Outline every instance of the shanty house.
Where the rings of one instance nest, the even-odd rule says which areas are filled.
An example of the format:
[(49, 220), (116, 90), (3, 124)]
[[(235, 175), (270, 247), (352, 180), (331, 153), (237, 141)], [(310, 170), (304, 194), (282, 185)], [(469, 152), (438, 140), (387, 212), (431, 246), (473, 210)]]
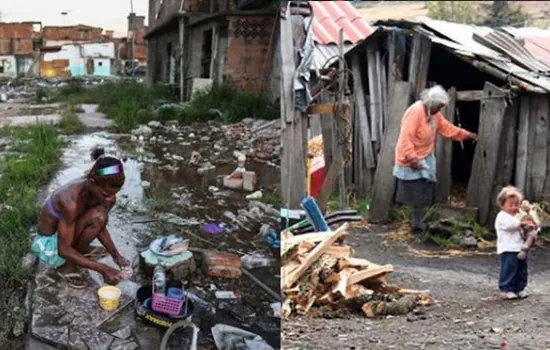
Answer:
[(43, 54), (43, 58), (41, 62), (41, 76), (46, 77), (67, 77), (90, 76), (112, 76), (112, 65), (116, 59), (115, 50), (115, 44), (112, 42), (105, 43), (85, 43), (64, 45), (52, 52), (51, 48)]
[(0, 23), (0, 76), (8, 77), (12, 78), (29, 73), (33, 73), (33, 63), (36, 59), (36, 51), (41, 45), (41, 40), (39, 36), (41, 28), (41, 23), (37, 22), (24, 22), (20, 23)]
[(392, 176), (394, 152), (403, 112), (419, 95), (423, 88), (436, 84), (443, 85), (451, 94), (451, 102), (443, 113), (453, 123), (479, 134), (480, 142), (444, 142), (438, 137), (436, 151), (438, 161), (436, 199), (438, 203), (466, 207), (473, 210), (480, 222), (491, 226), (496, 210), (494, 200), (497, 192), (504, 186), (510, 184), (518, 186), (530, 201), (550, 200), (550, 140), (549, 123), (550, 101), (550, 66), (548, 60), (548, 39), (535, 38), (523, 31), (516, 32), (510, 28), (496, 29), (438, 21), (423, 17), (417, 22), (395, 21), (378, 22), (376, 31), (366, 40), (347, 53), (347, 61), (353, 73), (354, 107), (354, 126), (358, 140), (354, 149), (353, 184), (359, 195), (372, 195), (371, 220), (387, 220), (395, 188), (395, 180)]
[(240, 88), (252, 92), (264, 91), (275, 97), (279, 94), (279, 85), (272, 80), (278, 78), (271, 73), (278, 70), (272, 66), (277, 63), (272, 59), (277, 44), (276, 35), (277, 31), (276, 12), (276, 2), (262, 0), (244, 1), (225, 0), (193, 1), (169, 0), (149, 0), (149, 30), (145, 37), (148, 42), (148, 76), (151, 83), (172, 84), (179, 87), (182, 99), (189, 99), (194, 89), (216, 82), (230, 81)]

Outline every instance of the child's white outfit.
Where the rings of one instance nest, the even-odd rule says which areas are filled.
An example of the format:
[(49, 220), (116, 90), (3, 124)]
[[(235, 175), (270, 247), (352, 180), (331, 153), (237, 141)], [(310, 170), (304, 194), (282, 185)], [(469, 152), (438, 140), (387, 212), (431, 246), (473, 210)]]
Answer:
[(517, 295), (526, 295), (525, 290), (528, 279), (527, 259), (523, 260), (518, 259), (517, 255), (521, 250), (524, 241), (521, 232), (520, 222), (518, 218), (504, 211), (500, 211), (497, 216), (495, 222), (495, 228), (497, 235), (497, 252), (500, 256), (500, 269), (499, 288), (502, 293), (513, 293)]

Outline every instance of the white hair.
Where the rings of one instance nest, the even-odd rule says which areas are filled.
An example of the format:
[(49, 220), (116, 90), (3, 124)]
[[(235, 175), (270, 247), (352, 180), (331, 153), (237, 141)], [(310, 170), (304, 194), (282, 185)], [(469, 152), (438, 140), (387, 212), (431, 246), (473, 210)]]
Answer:
[(448, 105), (450, 98), (448, 94), (442, 86), (437, 85), (427, 89), (422, 92), (421, 97), (422, 102), (428, 106), (432, 106), (437, 104)]

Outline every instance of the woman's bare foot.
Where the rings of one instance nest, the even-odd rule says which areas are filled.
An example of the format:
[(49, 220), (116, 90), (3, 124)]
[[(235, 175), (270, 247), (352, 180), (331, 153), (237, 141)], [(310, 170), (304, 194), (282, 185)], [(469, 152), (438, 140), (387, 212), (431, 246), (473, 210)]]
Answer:
[(81, 289), (87, 287), (88, 283), (84, 277), (83, 271), (78, 269), (77, 266), (67, 263), (57, 269), (57, 272), (62, 279), (73, 289)]

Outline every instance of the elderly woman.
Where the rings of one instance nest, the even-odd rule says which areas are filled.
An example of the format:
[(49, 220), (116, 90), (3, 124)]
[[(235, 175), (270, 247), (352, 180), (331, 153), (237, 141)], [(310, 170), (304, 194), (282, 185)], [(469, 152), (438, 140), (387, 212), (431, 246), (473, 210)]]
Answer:
[(401, 129), (395, 151), (395, 163), (392, 174), (397, 178), (397, 187), (396, 202), (412, 207), (412, 227), (413, 233), (423, 232), (425, 228), (422, 222), (422, 213), (424, 208), (432, 204), (436, 179), (436, 161), (434, 153), (436, 132), (448, 139), (459, 141), (470, 139), (475, 141), (479, 138), (476, 134), (455, 126), (444, 118), (440, 111), (449, 101), (449, 97), (446, 91), (440, 86), (435, 86), (424, 91), (421, 96), (421, 100), (416, 102), (407, 109), (401, 122)]

